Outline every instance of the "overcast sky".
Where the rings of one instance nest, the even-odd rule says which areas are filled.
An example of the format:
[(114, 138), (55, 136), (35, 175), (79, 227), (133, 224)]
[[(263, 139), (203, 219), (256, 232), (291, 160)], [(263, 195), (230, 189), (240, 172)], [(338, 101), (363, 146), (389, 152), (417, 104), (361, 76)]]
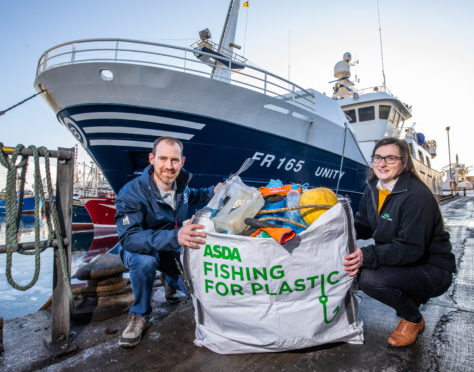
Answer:
[[(431, 163), (438, 169), (448, 164), (447, 125), (451, 126), (450, 137), (452, 161), (458, 153), (460, 162), (474, 166), (473, 119), (469, 112), (472, 106), (474, 75), (472, 71), (474, 56), (474, 29), (471, 25), (474, 12), (474, 1), (406, 0), (379, 0), (386, 81), (389, 89), (403, 101), (413, 106), (413, 120), (417, 130), (424, 133), (427, 139), (437, 139), (439, 156)], [(212, 31), (214, 41), (218, 42), (228, 5), (227, 0), (83, 0), (79, 1), (57, 0), (3, 1), (0, 16), (0, 43), (1, 47), (0, 70), (0, 111), (35, 93), (33, 86), (37, 61), (45, 50), (63, 42), (86, 38), (115, 37), (160, 42), (188, 46), (198, 38), (198, 31), (206, 27)], [(382, 84), (381, 59), (376, 0), (323, 0), (249, 0), (249, 8), (241, 7), (236, 43), (243, 47), (242, 51), (252, 63), (307, 88), (312, 88), (330, 95), (332, 91), (328, 82), (333, 80), (333, 68), (345, 51), (350, 51), (359, 64), (353, 71), (360, 80), (359, 88)], [(71, 135), (56, 119), (54, 114), (42, 99), (37, 97), (0, 117), (0, 141), (7, 145), (43, 145), (54, 150), (57, 146), (73, 147), (76, 143)], [(4, 182), (4, 171), (2, 166), (0, 188)]]

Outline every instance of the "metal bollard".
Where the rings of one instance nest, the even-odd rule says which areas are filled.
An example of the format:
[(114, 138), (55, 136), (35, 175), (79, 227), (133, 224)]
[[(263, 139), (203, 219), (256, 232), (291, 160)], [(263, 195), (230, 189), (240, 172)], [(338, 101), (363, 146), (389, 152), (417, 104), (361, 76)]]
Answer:
[(463, 193), (464, 196), (466, 196), (466, 188), (464, 188)]

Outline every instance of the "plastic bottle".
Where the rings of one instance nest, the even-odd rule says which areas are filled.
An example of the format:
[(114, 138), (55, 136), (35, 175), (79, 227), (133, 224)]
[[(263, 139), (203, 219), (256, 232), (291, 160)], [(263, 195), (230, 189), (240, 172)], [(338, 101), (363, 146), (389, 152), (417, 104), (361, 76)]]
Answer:
[[(293, 185), (286, 197), (286, 207), (292, 207), (297, 206), (299, 205), (300, 195), (297, 185)], [(285, 218), (298, 222), (301, 220), (300, 214), (300, 210), (299, 209), (295, 209), (293, 210), (289, 210), (285, 212)], [(295, 226), (296, 225), (292, 225), (288, 227), (294, 228)]]
[(231, 234), (240, 234), (246, 226), (244, 221), (246, 217), (253, 218), (264, 205), (264, 200), (261, 194), (258, 190), (250, 190), (240, 190), (234, 194), (221, 210), (217, 214), (212, 220), (214, 222), (215, 230), (219, 232)]

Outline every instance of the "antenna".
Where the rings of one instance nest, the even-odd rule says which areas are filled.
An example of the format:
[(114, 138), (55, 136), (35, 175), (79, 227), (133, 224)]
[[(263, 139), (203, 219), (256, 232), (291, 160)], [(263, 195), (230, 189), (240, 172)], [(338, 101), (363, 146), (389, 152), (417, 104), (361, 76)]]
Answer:
[(384, 91), (386, 88), (386, 82), (384, 70), (383, 50), (382, 45), (382, 38), (380, 22), (379, 2), (379, 0), (377, 0), (378, 21), (379, 25), (379, 31), (380, 45), (381, 55), (382, 67), (383, 83)]
[(288, 79), (290, 82), (290, 74), (291, 56), (291, 35), (289, 30), (288, 35)]
[(243, 49), (243, 54), (245, 57), (246, 47), (247, 29), (248, 21), (248, 16), (249, 10), (247, 6), (246, 11), (245, 28), (244, 38)]

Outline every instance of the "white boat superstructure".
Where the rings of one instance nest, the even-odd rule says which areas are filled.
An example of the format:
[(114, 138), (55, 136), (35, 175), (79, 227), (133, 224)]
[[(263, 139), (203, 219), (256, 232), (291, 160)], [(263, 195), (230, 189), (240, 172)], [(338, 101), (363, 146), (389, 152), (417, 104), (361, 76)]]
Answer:
[(410, 126), (406, 126), (406, 121), (412, 117), (411, 107), (400, 100), (384, 86), (379, 86), (357, 90), (354, 83), (350, 80), (351, 54), (347, 51), (342, 58), (335, 66), (334, 71), (335, 81), (333, 98), (337, 100), (351, 124), (362, 152), (369, 163), (375, 143), (385, 137), (394, 137), (403, 139), (408, 143), (415, 167), (420, 177), (435, 194), (442, 194), (442, 173), (433, 169), (430, 160), (436, 156), (436, 140), (426, 140), (424, 134), (415, 132), (414, 123)]

